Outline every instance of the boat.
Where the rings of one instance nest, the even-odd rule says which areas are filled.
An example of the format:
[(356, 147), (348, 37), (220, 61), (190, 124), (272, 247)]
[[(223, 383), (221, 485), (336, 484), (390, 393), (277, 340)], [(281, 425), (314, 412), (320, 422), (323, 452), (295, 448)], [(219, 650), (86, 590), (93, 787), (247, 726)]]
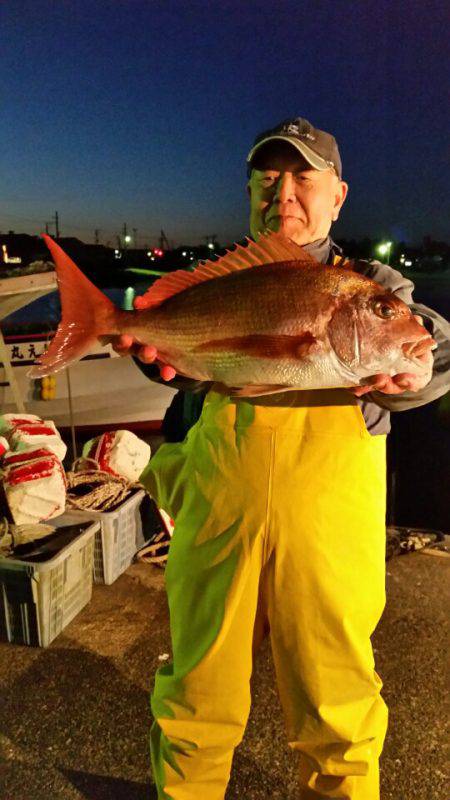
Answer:
[[(0, 413), (26, 412), (54, 421), (59, 430), (72, 427), (81, 432), (109, 430), (125, 427), (131, 430), (159, 431), (165, 411), (176, 391), (168, 386), (151, 381), (145, 376), (131, 358), (118, 356), (110, 345), (99, 345), (80, 361), (55, 375), (55, 385), (50, 399), (42, 399), (42, 379), (30, 379), (27, 373), (37, 357), (43, 353), (56, 331), (13, 333), (2, 334), (0, 329)], [(0, 324), (9, 315), (37, 299), (57, 289), (55, 272), (46, 272), (0, 280)]]

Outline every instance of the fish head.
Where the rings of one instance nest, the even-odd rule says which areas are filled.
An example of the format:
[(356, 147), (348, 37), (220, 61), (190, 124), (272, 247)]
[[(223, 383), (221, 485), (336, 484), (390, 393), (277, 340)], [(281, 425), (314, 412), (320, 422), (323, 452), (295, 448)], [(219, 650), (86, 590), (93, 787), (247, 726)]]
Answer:
[(375, 291), (358, 293), (337, 307), (332, 320), (330, 340), (336, 355), (343, 368), (351, 371), (360, 377), (381, 373), (392, 375), (402, 372), (417, 373), (424, 369), (423, 355), (437, 345), (423, 325), (419, 322), (407, 304), (391, 292)]

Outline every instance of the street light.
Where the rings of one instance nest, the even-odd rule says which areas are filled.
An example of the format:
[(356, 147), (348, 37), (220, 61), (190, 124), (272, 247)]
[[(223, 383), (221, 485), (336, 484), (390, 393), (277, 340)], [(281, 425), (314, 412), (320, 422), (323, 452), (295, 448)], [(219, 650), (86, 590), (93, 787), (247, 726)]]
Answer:
[(387, 256), (386, 263), (389, 264), (391, 249), (393, 243), (390, 241), (386, 241), (388, 242), (383, 242), (377, 247), (377, 251), (380, 255), (385, 256)]

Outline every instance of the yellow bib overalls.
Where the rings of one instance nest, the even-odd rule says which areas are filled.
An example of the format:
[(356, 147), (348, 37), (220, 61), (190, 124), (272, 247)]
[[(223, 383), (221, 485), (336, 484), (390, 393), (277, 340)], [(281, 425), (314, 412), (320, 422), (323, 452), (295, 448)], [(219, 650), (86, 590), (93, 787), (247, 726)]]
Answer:
[(159, 797), (177, 800), (221, 800), (225, 795), (234, 747), (241, 741), (249, 714), (252, 644), (269, 625), (271, 644), (290, 746), (299, 753), (300, 799), (343, 798), (350, 800), (379, 800), (378, 761), (387, 727), (387, 709), (380, 696), (381, 682), (375, 670), (370, 638), (384, 609), (385, 591), (385, 436), (370, 436), (356, 400), (344, 390), (287, 393), (251, 402), (233, 400), (212, 390), (207, 397), (201, 417), (182, 444), (163, 444), (141, 478), (158, 503), (177, 520), (166, 572), (174, 662), (158, 670), (151, 704), (155, 721), (151, 733), (152, 764)]

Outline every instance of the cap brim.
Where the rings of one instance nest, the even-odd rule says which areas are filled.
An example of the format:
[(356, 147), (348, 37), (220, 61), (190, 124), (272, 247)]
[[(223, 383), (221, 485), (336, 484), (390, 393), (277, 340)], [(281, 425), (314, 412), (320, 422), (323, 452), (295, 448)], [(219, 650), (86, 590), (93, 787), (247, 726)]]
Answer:
[(264, 145), (269, 142), (279, 140), (291, 144), (306, 160), (313, 168), (322, 171), (328, 170), (333, 168), (327, 161), (313, 151), (305, 144), (294, 137), (279, 135), (273, 135), (262, 140), (255, 145), (250, 152), (247, 158), (247, 163), (250, 164), (257, 151)]

